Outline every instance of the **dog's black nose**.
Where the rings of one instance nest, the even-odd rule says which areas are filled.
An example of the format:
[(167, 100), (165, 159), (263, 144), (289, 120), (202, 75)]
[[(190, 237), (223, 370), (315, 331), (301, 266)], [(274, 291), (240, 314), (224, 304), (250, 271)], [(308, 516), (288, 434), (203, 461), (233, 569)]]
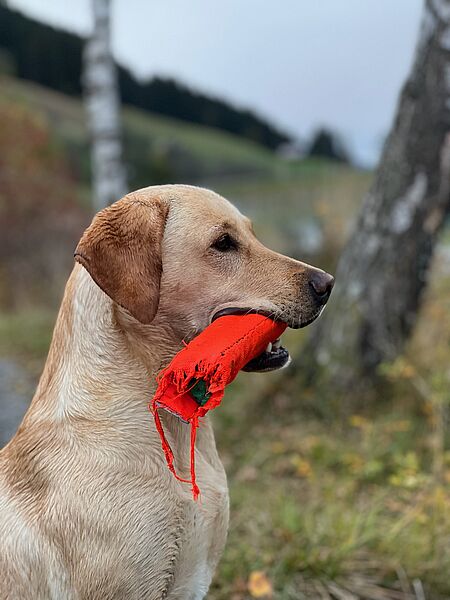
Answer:
[(316, 271), (312, 276), (309, 283), (312, 288), (318, 299), (324, 302), (328, 300), (334, 285), (334, 277), (326, 272), (320, 271)]

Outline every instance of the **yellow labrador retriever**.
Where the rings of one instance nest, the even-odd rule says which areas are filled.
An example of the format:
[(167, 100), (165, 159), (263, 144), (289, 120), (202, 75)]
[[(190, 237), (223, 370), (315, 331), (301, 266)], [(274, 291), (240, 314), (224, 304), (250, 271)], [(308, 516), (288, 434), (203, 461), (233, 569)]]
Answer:
[[(11, 600), (142, 600), (146, 599), (197, 600), (205, 597), (226, 540), (228, 521), (228, 498), (226, 477), (216, 449), (212, 428), (206, 416), (199, 431), (196, 449), (197, 478), (202, 492), (199, 502), (193, 502), (190, 487), (176, 480), (169, 472), (147, 404), (155, 390), (155, 376), (182, 347), (182, 341), (192, 339), (219, 314), (252, 310), (269, 314), (298, 329), (318, 317), (330, 293), (334, 279), (322, 271), (269, 250), (255, 238), (250, 221), (225, 199), (210, 191), (188, 186), (160, 186), (137, 190), (99, 213), (82, 237), (75, 254), (77, 262), (66, 287), (49, 354), (35, 397), (14, 439), (0, 452), (0, 598)], [(171, 414), (161, 414), (182, 475), (188, 476), (189, 429)], [(253, 370), (269, 370), (285, 366), (289, 354), (277, 344), (251, 364)]]

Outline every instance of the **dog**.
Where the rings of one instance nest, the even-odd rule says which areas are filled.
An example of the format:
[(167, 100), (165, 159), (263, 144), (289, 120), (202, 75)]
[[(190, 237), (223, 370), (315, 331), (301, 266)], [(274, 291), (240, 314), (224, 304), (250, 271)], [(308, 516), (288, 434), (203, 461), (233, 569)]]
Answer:
[[(82, 237), (75, 252), (76, 263), (67, 284), (45, 366), (35, 396), (14, 438), (0, 453), (0, 599), (5, 600), (201, 600), (206, 594), (226, 541), (229, 506), (226, 476), (216, 449), (213, 431), (207, 415), (201, 424), (196, 443), (197, 479), (202, 493), (198, 501), (193, 501), (190, 486), (175, 479), (167, 468), (159, 437), (147, 406), (156, 389), (155, 378), (186, 342), (204, 330), (217, 315), (254, 311), (285, 321), (293, 329), (307, 325), (319, 315), (332, 291), (333, 277), (321, 270), (269, 250), (256, 239), (250, 221), (224, 198), (209, 190), (189, 186), (175, 185), (149, 187), (132, 193), (98, 213)], [(170, 413), (160, 414), (182, 476), (189, 475), (189, 428)], [(273, 350), (260, 358), (265, 370), (285, 367), (287, 353)], [(252, 362), (252, 370), (258, 370), (258, 360)]]

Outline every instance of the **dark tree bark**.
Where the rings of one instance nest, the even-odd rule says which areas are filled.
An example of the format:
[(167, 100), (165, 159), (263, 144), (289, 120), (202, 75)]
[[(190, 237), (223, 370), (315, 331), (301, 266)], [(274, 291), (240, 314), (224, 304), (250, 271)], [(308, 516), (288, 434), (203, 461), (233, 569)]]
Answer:
[(94, 197), (93, 204), (95, 211), (99, 210), (119, 199), (126, 193), (127, 189), (125, 170), (122, 161), (122, 148), (120, 118), (120, 104), (116, 70), (110, 47), (110, 0), (91, 0), (94, 24), (93, 34), (86, 44), (83, 58), (84, 64), (83, 79), (85, 103), (88, 116), (88, 124), (91, 138), (92, 172)]
[(318, 381), (327, 382), (335, 389), (345, 390), (375, 373), (380, 362), (393, 359), (401, 352), (415, 322), (438, 232), (449, 208), (450, 184), (450, 0), (426, 0), (422, 24), (414, 64), (400, 96), (396, 118), (386, 143), (373, 184), (365, 199), (353, 233), (339, 261), (336, 277), (337, 283), (328, 307), (315, 329), (309, 343), (308, 353), (312, 360), (309, 364)]

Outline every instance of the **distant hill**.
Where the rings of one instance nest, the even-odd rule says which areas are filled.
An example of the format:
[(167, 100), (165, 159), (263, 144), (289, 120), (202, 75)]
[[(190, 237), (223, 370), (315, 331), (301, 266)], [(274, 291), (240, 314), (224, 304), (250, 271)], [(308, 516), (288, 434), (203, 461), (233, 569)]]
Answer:
[[(75, 34), (60, 30), (27, 17), (5, 6), (0, 4), (0, 69), (20, 78), (30, 80), (60, 92), (73, 96), (80, 96), (81, 92), (82, 49), (84, 40)], [(190, 122), (205, 125), (226, 131), (245, 138), (274, 150), (281, 144), (289, 141), (290, 137), (249, 110), (238, 109), (221, 100), (213, 98), (192, 90), (174, 80), (157, 78), (141, 83), (125, 68), (118, 66), (118, 76), (123, 103), (148, 111)]]
[[(130, 189), (136, 189), (146, 185), (171, 182), (206, 183), (212, 180), (251, 176), (266, 177), (274, 176), (282, 168), (281, 159), (270, 150), (249, 140), (243, 139), (229, 133), (201, 125), (184, 122), (131, 107), (123, 106), (124, 156), (128, 172)], [(85, 115), (80, 99), (54, 91), (31, 82), (0, 75), (0, 107), (4, 104), (24, 109), (37, 119), (47, 124), (50, 133), (68, 160), (75, 178), (83, 186), (90, 187), (89, 139), (85, 124)]]

